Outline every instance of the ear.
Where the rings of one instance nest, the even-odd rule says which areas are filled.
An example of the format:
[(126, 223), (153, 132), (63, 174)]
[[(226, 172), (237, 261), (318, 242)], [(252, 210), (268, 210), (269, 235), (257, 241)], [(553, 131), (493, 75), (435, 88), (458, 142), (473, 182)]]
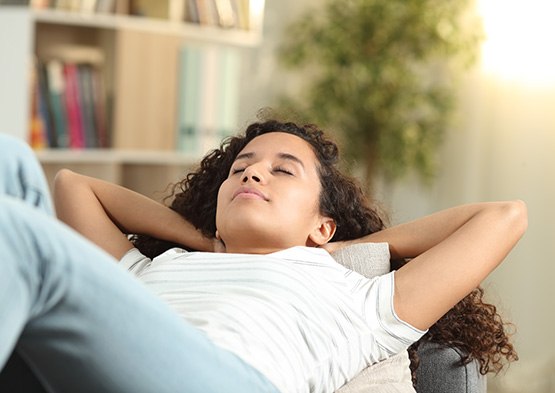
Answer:
[(326, 217), (322, 217), (319, 223), (319, 226), (315, 227), (309, 235), (307, 243), (308, 246), (321, 246), (325, 244), (330, 241), (335, 233), (336, 229), (336, 225), (333, 219)]

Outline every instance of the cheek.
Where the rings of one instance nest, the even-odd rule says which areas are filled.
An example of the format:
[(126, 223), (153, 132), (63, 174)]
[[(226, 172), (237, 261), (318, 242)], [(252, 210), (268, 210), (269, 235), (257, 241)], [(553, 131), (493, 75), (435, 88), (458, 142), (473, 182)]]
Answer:
[[(291, 194), (290, 201), (292, 205), (287, 207), (296, 206), (300, 211), (302, 215), (310, 217), (314, 215), (319, 213), (319, 188), (314, 186), (306, 187), (302, 189), (295, 189), (293, 193)], [(318, 190), (316, 194), (314, 190)]]

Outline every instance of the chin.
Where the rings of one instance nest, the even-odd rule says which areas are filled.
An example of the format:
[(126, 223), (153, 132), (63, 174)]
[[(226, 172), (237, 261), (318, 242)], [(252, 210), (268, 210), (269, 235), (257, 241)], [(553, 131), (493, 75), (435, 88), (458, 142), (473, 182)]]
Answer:
[(226, 225), (222, 225), (222, 229), (218, 232), (226, 244), (229, 240), (233, 239), (242, 243), (249, 242), (263, 242), (263, 243), (279, 241), (283, 238), (284, 230), (279, 226), (271, 225), (278, 221), (276, 220), (263, 219), (260, 217), (249, 217), (239, 217), (228, 221)]
[(223, 235), (224, 232), (228, 234), (237, 234), (246, 235), (250, 234), (255, 235), (259, 233), (265, 233), (268, 229), (268, 221), (259, 217), (254, 217), (250, 214), (248, 215), (234, 215), (234, 217), (230, 217), (220, 221), (218, 226), (222, 228), (219, 232)]

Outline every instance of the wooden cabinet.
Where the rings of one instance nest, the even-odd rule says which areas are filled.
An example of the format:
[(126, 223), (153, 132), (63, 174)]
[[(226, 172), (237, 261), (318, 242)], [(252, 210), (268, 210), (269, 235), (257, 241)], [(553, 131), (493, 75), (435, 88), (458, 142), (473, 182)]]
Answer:
[[(208, 1), (186, 0), (169, 0), (161, 13), (156, 9), (151, 17), (129, 15), (130, 7), (150, 3), (146, 1), (117, 0), (114, 13), (85, 12), (81, 10), (39, 9), (28, 6), (0, 6), (0, 131), (29, 141), (31, 104), (33, 96), (32, 73), (36, 61), (47, 58), (62, 48), (71, 52), (73, 48), (92, 48), (101, 54), (102, 77), (105, 95), (106, 123), (111, 142), (107, 149), (41, 149), (36, 152), (50, 181), (58, 169), (64, 167), (116, 182), (154, 197), (165, 185), (179, 177), (206, 152), (200, 150), (181, 152), (177, 149), (180, 62), (180, 51), (184, 45), (191, 44), (201, 48), (250, 48), (261, 44), (264, 0), (214, 0), (214, 7), (237, 2), (248, 10), (249, 29), (244, 26), (234, 28), (188, 22), (182, 13), (193, 3), (204, 3)], [(151, 4), (158, 5), (164, 1), (152, 0)], [(169, 12), (166, 19), (163, 12)], [(177, 18), (174, 12), (181, 12)]]

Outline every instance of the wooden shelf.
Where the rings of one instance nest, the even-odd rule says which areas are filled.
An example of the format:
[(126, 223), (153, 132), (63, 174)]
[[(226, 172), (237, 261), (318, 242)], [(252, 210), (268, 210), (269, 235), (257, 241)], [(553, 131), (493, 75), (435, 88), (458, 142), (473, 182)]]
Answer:
[[(0, 119), (0, 132), (6, 132), (22, 139), (28, 139), (31, 105), (35, 86), (30, 83), (30, 72), (38, 61), (54, 58), (56, 51), (75, 52), (75, 47), (96, 50), (102, 59), (100, 73), (106, 98), (106, 129), (110, 131), (111, 149), (45, 149), (36, 152), (51, 186), (56, 173), (65, 168), (120, 184), (154, 198), (171, 183), (183, 178), (184, 174), (197, 166), (204, 151), (189, 153), (175, 151), (178, 131), (179, 79), (183, 72), (181, 61), (183, 48), (191, 42), (195, 48), (208, 49), (214, 53), (232, 47), (232, 52), (259, 45), (262, 38), (264, 0), (249, 0), (249, 30), (231, 28), (183, 22), (176, 19), (161, 19), (120, 14), (76, 12), (53, 9), (35, 9), (28, 6), (0, 5), (0, 52), (2, 56), (0, 63), (0, 107), (10, 108)], [(217, 73), (216, 67), (213, 63), (208, 72)]]
[(262, 37), (259, 31), (249, 31), (238, 29), (226, 29), (213, 26), (204, 26), (199, 24), (148, 18), (133, 16), (93, 13), (72, 12), (53, 9), (29, 9), (36, 22), (61, 25), (90, 27), (108, 29), (129, 29), (181, 37), (188, 40), (246, 47), (253, 47), (259, 45)]
[(105, 164), (125, 164), (148, 165), (165, 165), (192, 166), (199, 162), (201, 157), (172, 151), (130, 150), (108, 149), (85, 149), (81, 150), (73, 149), (45, 149), (35, 151), (40, 163), (47, 164), (94, 164), (98, 163)]

